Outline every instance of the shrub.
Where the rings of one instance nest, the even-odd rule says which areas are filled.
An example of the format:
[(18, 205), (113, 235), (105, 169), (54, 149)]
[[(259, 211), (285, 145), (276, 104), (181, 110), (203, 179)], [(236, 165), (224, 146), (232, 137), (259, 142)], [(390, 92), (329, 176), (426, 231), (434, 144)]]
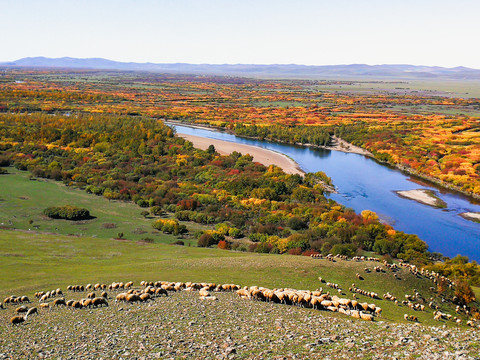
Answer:
[(336, 244), (331, 248), (331, 253), (334, 255), (344, 255), (349, 257), (353, 257), (355, 254), (356, 250), (356, 246), (352, 244)]
[(301, 254), (304, 256), (310, 256), (314, 254), (319, 254), (318, 251), (317, 251), (313, 249), (310, 249), (305, 251)]
[(266, 242), (262, 242), (258, 244), (255, 251), (259, 253), (270, 253), (273, 247), (273, 245)]
[(250, 244), (248, 247), (248, 251), (251, 252), (255, 252), (257, 248), (258, 244), (254, 243)]
[(143, 199), (139, 199), (137, 202), (137, 205), (141, 207), (145, 208), (149, 206), (149, 202)]
[(61, 219), (77, 221), (80, 220), (86, 220), (91, 218), (90, 214), (88, 210), (84, 208), (80, 208), (75, 206), (66, 205), (59, 207), (51, 207), (47, 208), (42, 212), (49, 217), (55, 219)]
[(169, 233), (175, 235), (181, 234), (187, 232), (185, 225), (183, 225), (179, 224), (177, 220), (173, 219), (157, 219), (152, 225), (154, 228), (165, 233)]
[(180, 240), (178, 240), (172, 243), (174, 245), (184, 246), (184, 241)]
[(298, 231), (299, 230), (305, 229), (307, 226), (306, 222), (302, 219), (300, 217), (294, 216), (289, 219), (287, 223), (288, 227), (289, 227), (294, 230)]
[(150, 208), (150, 212), (151, 214), (156, 216), (160, 216), (164, 214), (164, 210), (159, 206), (154, 206)]
[(208, 233), (203, 233), (199, 238), (197, 244), (200, 247), (208, 247), (214, 244), (213, 237)]
[(243, 235), (241, 230), (237, 228), (233, 227), (228, 230), (228, 235), (236, 239), (241, 238)]
[(302, 249), (298, 247), (297, 248), (293, 248), (289, 250), (288, 249), (288, 254), (291, 255), (301, 255), (302, 253)]
[(257, 233), (253, 233), (249, 235), (249, 239), (254, 242), (262, 242), (267, 240), (268, 239), (268, 235), (266, 234)]
[(226, 242), (228, 241), (222, 240), (220, 241), (219, 241), (217, 246), (219, 249), (228, 250), (231, 248), (230, 243)]
[(455, 296), (457, 296), (461, 305), (467, 305), (474, 301), (475, 301), (476, 298), (474, 293), (472, 289), (465, 280), (457, 280), (455, 284)]

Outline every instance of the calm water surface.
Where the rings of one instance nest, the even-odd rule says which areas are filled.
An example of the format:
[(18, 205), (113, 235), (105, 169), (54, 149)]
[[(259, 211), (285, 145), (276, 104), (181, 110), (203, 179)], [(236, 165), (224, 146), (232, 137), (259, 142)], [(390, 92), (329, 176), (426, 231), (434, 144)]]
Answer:
[[(285, 154), (296, 161), (305, 172), (324, 171), (332, 180), (339, 193), (328, 196), (336, 201), (359, 212), (366, 209), (375, 211), (381, 219), (391, 224), (398, 230), (419, 235), (429, 246), (429, 250), (438, 252), (451, 257), (461, 253), (480, 263), (480, 224), (463, 219), (459, 214), (463, 212), (480, 212), (480, 206), (471, 202), (468, 198), (454, 192), (439, 189), (416, 180), (396, 169), (390, 168), (362, 155), (306, 147), (294, 146), (238, 137), (224, 132), (174, 125), (178, 133), (187, 134), (257, 146)], [(440, 209), (421, 204), (411, 200), (400, 198), (393, 191), (414, 189), (432, 189), (447, 205), (447, 209)]]

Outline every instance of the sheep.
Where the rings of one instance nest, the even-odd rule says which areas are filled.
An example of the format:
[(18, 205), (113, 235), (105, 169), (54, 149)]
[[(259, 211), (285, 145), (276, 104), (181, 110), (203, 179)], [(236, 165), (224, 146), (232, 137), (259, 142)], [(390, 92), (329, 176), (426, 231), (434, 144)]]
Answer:
[(359, 319), (361, 318), (360, 313), (358, 310), (351, 310), (350, 313), (351, 316), (355, 318)]
[(244, 289), (240, 289), (236, 291), (237, 294), (242, 297), (246, 298), (250, 298), (250, 292), (249, 294), (248, 290)]
[(88, 307), (92, 306), (92, 299), (82, 299), (80, 303), (81, 303), (82, 307)]
[(164, 295), (168, 297), (168, 293), (165, 289), (161, 288), (157, 288), (155, 292), (155, 295), (158, 296)]
[(18, 313), (26, 313), (28, 311), (28, 307), (27, 307), (23, 305), (24, 306), (21, 306), (15, 309), (15, 312)]
[(16, 298), (18, 298), (14, 295), (12, 295), (8, 297), (3, 300), (4, 305), (5, 304), (14, 303)]
[(140, 301), (145, 302), (149, 300), (153, 300), (149, 293), (144, 293), (139, 296), (140, 297)]
[(91, 285), (90, 283), (86, 285), (85, 288), (86, 290), (90, 290), (92, 287), (92, 283)]
[(379, 317), (381, 317), (382, 311), (383, 310), (379, 307), (376, 307), (375, 310), (375, 315)]
[(10, 320), (11, 324), (14, 325), (22, 323), (26, 321), (27, 319), (27, 315), (23, 316), (13, 316)]
[(92, 299), (96, 297), (95, 293), (93, 292), (87, 294), (87, 298)]
[(72, 305), (73, 309), (74, 308), (80, 309), (84, 307), (83, 306), (81, 302), (79, 301), (74, 301)]
[(366, 314), (361, 311), (360, 312), (360, 317), (362, 320), (369, 321), (373, 321), (374, 319), (373, 315), (369, 314)]
[(53, 301), (53, 305), (56, 306), (57, 306), (61, 305), (66, 306), (66, 303), (64, 298), (58, 298)]
[(104, 306), (108, 306), (108, 303), (104, 297), (97, 297), (91, 300), (91, 304), (96, 307), (104, 305)]
[(26, 316), (29, 316), (34, 314), (38, 314), (38, 311), (36, 307), (33, 307), (29, 309), (28, 310), (26, 314)]
[(116, 295), (116, 300), (114, 301), (124, 301), (126, 300), (126, 296), (130, 294), (124, 293), (120, 293)]
[(204, 288), (203, 288), (199, 291), (199, 295), (205, 297), (206, 297), (210, 295), (208, 291), (209, 290), (207, 290)]
[(107, 291), (106, 293), (105, 291), (101, 293), (101, 297), (106, 298), (104, 299), (108, 299), (108, 296)]
[(68, 300), (66, 303), (66, 304), (68, 307), (72, 307), (74, 302), (76, 301), (74, 300)]
[(40, 303), (39, 306), (41, 308), (50, 308), (50, 304), (48, 303)]
[(131, 302), (136, 302), (141, 301), (140, 297), (138, 295), (134, 294), (128, 294), (125, 298), (126, 301)]

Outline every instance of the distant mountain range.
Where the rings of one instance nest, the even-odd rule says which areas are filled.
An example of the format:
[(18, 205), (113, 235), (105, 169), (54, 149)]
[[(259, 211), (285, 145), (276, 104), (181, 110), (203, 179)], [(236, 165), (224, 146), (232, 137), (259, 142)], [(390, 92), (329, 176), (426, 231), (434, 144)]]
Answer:
[(381, 78), (416, 79), (445, 79), (468, 80), (480, 80), (480, 70), (463, 67), (448, 68), (432, 66), (396, 65), (368, 65), (362, 64), (315, 66), (288, 64), (259, 65), (251, 64), (224, 64), (220, 65), (210, 64), (164, 63), (147, 63), (121, 62), (98, 58), (89, 58), (85, 59), (66, 57), (61, 58), (27, 57), (15, 61), (0, 63), (0, 66), (13, 66), (17, 67), (91, 69), (135, 71), (145, 71), (165, 73), (247, 76), (289, 77), (310, 78), (331, 78), (335, 77), (348, 78), (376, 77)]

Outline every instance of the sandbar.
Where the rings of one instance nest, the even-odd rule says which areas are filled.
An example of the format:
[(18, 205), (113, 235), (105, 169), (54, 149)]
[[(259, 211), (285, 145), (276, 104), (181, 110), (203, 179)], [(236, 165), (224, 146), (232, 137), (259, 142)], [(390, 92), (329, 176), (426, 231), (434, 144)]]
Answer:
[(423, 204), (435, 207), (439, 207), (444, 208), (446, 207), (446, 203), (442, 200), (438, 198), (432, 190), (422, 189), (415, 189), (417, 190), (400, 191), (396, 191), (397, 195), (401, 197), (416, 201)]
[(273, 164), (283, 169), (284, 172), (290, 174), (298, 174), (303, 175), (304, 173), (299, 167), (297, 163), (285, 155), (263, 148), (251, 145), (240, 144), (232, 142), (221, 140), (207, 138), (191, 135), (177, 133), (177, 136), (181, 137), (193, 143), (193, 146), (202, 150), (206, 150), (211, 145), (215, 146), (216, 151), (222, 155), (230, 155), (234, 150), (244, 155), (248, 154), (253, 157), (253, 161), (268, 166)]
[(467, 220), (480, 223), (480, 212), (467, 212), (459, 214), (462, 217)]

